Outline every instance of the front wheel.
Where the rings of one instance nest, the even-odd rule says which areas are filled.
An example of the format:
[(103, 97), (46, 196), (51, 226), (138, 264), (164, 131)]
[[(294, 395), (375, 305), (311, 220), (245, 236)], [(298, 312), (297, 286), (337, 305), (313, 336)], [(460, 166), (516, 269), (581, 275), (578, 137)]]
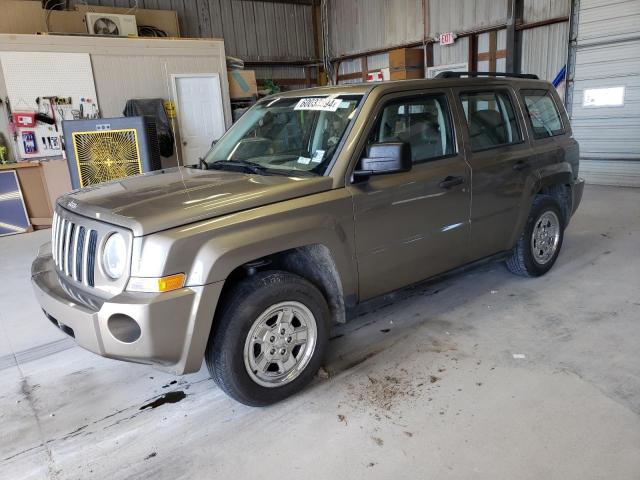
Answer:
[(539, 195), (534, 200), (526, 226), (511, 255), (506, 261), (506, 265), (511, 272), (518, 275), (530, 277), (541, 276), (551, 269), (559, 254), (563, 242), (565, 221), (560, 207), (554, 198), (546, 195)]
[(237, 401), (252, 406), (265, 406), (279, 401), (301, 390), (313, 377), (321, 365), (327, 347), (329, 327), (329, 309), (323, 296), (317, 288), (302, 277), (284, 271), (270, 271), (258, 273), (241, 281), (230, 293), (216, 317), (216, 322), (204, 356), (209, 372), (220, 388)]

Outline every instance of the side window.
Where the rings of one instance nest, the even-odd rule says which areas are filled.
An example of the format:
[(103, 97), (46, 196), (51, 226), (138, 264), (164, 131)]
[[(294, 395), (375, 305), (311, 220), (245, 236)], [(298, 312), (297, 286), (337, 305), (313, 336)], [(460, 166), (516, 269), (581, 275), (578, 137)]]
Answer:
[(477, 151), (521, 142), (522, 138), (518, 125), (511, 100), (506, 92), (494, 91), (476, 92), (462, 93), (460, 97), (467, 121), (472, 150)]
[(522, 90), (521, 94), (524, 101), (533, 131), (534, 138), (539, 139), (550, 137), (564, 133), (564, 131), (559, 113), (556, 104), (548, 91), (544, 90)]
[(445, 95), (425, 95), (396, 100), (386, 105), (383, 110), (379, 122), (374, 129), (370, 139), (370, 143), (391, 142), (403, 142), (411, 144), (412, 158), (414, 163), (453, 154), (455, 150), (451, 117)]

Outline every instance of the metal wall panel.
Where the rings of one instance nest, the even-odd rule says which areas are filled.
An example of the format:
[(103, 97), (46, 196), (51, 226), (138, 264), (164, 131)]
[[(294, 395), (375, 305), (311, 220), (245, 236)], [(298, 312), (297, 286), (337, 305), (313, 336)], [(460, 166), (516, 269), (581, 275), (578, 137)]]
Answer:
[(609, 42), (640, 37), (640, 1), (636, 0), (580, 0), (578, 36), (578, 45), (583, 46), (599, 43), (603, 41)]
[(367, 63), (369, 71), (382, 69), (389, 67), (389, 53), (381, 53), (383, 54), (372, 55), (367, 57)]
[(446, 45), (442, 46), (439, 44), (433, 44), (433, 56), (434, 66), (449, 65), (459, 63), (468, 62), (469, 54), (469, 37), (462, 37), (457, 39), (452, 45)]
[[(583, 172), (588, 181), (597, 183), (640, 186), (640, 33), (637, 26), (640, 22), (640, 0), (581, 0), (580, 5), (574, 79), (572, 90), (572, 123), (575, 135), (580, 143), (583, 162)], [(625, 87), (624, 102), (622, 106), (593, 107), (583, 105), (585, 89), (611, 87)]]
[(571, 0), (524, 0), (523, 5), (523, 19), (525, 23), (529, 23), (547, 20), (553, 18), (568, 16), (570, 15), (571, 5)]
[[(305, 69), (300, 67), (276, 66), (257, 66), (252, 68), (255, 72), (257, 79), (301, 79), (300, 83), (285, 86), (284, 89), (291, 90), (306, 88), (305, 80)], [(316, 82), (316, 69), (310, 69), (312, 83)]]
[(508, 0), (429, 0), (429, 30), (433, 36), (439, 33), (451, 31), (456, 32), (473, 30), (506, 23)]
[[(177, 11), (182, 36), (198, 38), (223, 37), (227, 54), (241, 57), (246, 60), (307, 60), (315, 58), (313, 33), (312, 6), (302, 4), (286, 4), (260, 1), (240, 0), (138, 0), (137, 4), (139, 8), (165, 9)], [(136, 4), (134, 0), (72, 0), (71, 5), (78, 3), (103, 6), (132, 7)]]
[[(345, 60), (340, 63), (339, 70), (339, 76), (351, 74), (361, 72), (361, 61), (359, 57), (355, 59)], [(339, 84), (359, 83), (362, 81), (361, 78), (356, 78), (354, 79), (349, 79), (339, 80)]]
[[(422, 0), (330, 0), (330, 36), (331, 56), (336, 57), (379, 49), (389, 48), (398, 45), (422, 41), (424, 34), (424, 24)], [(428, 0), (428, 25), (429, 35), (433, 36), (443, 32), (452, 31), (457, 32), (473, 30), (506, 23), (508, 0)]]
[(329, 5), (330, 55), (334, 57), (377, 49), (385, 48), (421, 40), (423, 36), (422, 0), (331, 0)]
[(521, 72), (535, 74), (544, 79), (552, 81), (567, 61), (568, 47), (569, 22), (563, 22), (522, 31), (521, 52)]

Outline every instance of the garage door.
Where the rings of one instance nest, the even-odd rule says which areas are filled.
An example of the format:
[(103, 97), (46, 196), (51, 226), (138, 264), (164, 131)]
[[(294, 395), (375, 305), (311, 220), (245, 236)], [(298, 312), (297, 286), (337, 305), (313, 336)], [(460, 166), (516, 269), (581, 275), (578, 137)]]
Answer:
[(575, 53), (575, 73), (571, 104), (573, 129), (581, 147), (581, 174), (590, 183), (617, 185), (640, 186), (640, 30), (640, 0), (581, 0), (578, 21), (578, 35)]

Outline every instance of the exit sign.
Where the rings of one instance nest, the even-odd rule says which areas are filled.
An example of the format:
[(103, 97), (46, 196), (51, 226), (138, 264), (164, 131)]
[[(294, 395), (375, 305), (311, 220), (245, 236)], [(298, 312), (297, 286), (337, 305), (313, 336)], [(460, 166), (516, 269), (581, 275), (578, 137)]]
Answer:
[(455, 37), (453, 32), (447, 32), (445, 33), (441, 33), (439, 37), (439, 43), (442, 45), (449, 45), (454, 43)]

